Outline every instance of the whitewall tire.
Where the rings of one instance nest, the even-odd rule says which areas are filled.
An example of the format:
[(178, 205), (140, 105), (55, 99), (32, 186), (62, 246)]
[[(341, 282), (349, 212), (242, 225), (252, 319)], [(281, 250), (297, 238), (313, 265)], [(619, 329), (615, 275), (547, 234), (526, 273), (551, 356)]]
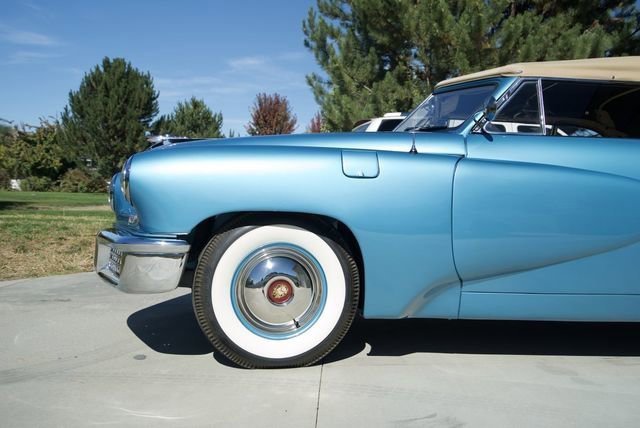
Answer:
[(250, 368), (288, 367), (312, 364), (326, 355), (339, 343), (349, 328), (356, 312), (359, 294), (359, 283), (357, 266), (341, 239), (329, 230), (281, 224), (238, 227), (214, 236), (203, 251), (194, 277), (193, 300), (195, 313), (202, 330), (216, 349), (238, 365)]

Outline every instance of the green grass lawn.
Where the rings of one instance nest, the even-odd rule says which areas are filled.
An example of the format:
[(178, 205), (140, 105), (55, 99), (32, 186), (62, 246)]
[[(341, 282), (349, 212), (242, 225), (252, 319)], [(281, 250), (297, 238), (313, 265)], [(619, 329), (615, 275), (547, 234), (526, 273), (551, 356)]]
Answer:
[(103, 206), (107, 207), (107, 198), (106, 194), (98, 193), (75, 193), (53, 192), (22, 192), (0, 191), (0, 210), (3, 205), (10, 204), (23, 205), (27, 207), (38, 207), (42, 206), (51, 207), (71, 207), (94, 206)]
[(0, 191), (0, 280), (22, 278), (88, 271), (92, 269), (95, 234), (101, 229), (110, 226), (114, 217), (108, 206), (106, 194), (85, 194), (54, 192), (14, 192)]

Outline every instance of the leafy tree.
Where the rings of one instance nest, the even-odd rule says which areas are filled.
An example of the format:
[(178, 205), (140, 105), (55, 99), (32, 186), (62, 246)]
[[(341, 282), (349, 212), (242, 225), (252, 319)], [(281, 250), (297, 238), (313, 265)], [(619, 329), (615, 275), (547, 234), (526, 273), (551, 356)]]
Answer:
[(58, 122), (50, 122), (41, 118), (40, 126), (23, 125), (4, 129), (0, 136), (0, 178), (0, 186), (6, 187), (8, 178), (18, 178), (24, 180), (23, 190), (35, 190), (39, 191), (50, 190), (65, 171), (72, 167), (74, 163), (60, 139), (61, 129)]
[(46, 178), (52, 183), (74, 164), (60, 142), (61, 131), (58, 123), (41, 120), (40, 126), (36, 127), (23, 126), (14, 128), (14, 132), (7, 138), (2, 146), (2, 165), (10, 174), (14, 178), (38, 177)]
[(172, 114), (162, 116), (153, 124), (153, 132), (156, 134), (168, 134), (193, 138), (216, 138), (223, 137), (222, 130), (223, 118), (222, 113), (213, 113), (209, 107), (201, 100), (193, 97), (186, 101), (178, 103)]
[(83, 79), (78, 90), (69, 92), (69, 103), (62, 115), (62, 122), (65, 132), (65, 141), (78, 158), (90, 158), (97, 163), (98, 170), (103, 177), (108, 177), (119, 169), (126, 158), (137, 151), (145, 148), (147, 144), (143, 134), (148, 130), (152, 119), (158, 112), (158, 93), (154, 88), (153, 81), (149, 73), (143, 73), (121, 58), (112, 59), (105, 57), (100, 65), (96, 65)]
[(467, 0), (317, 0), (317, 8), (311, 8), (303, 25), (306, 44), (327, 76), (312, 74), (306, 77), (320, 106), (327, 126), (330, 130), (349, 130), (357, 119), (379, 116), (388, 111), (408, 111), (429, 93), (437, 82), (453, 76), (518, 61), (554, 60), (640, 53), (640, 15), (633, 0)]
[(107, 189), (106, 180), (99, 177), (95, 171), (89, 171), (79, 168), (74, 168), (69, 170), (60, 178), (59, 187), (60, 191), (65, 192), (99, 193), (104, 193)]
[[(6, 125), (0, 123), (0, 141), (6, 137), (12, 134), (13, 130), (14, 129), (10, 126)], [(2, 120), (4, 119), (0, 119), (0, 121)]]
[[(11, 178), (7, 170), (1, 166), (0, 167), (0, 190), (10, 189)], [(2, 155), (2, 151), (0, 148), (0, 156)]]
[(54, 187), (54, 182), (48, 177), (30, 176), (20, 180), (20, 189), (24, 191), (45, 192), (51, 191)]
[[(8, 150), (8, 146), (11, 144), (12, 138), (12, 128), (6, 125), (0, 124), (0, 189), (5, 189), (9, 188), (11, 176), (9, 170), (9, 165), (11, 162)], [(0, 118), (0, 120), (9, 123), (10, 122)]]
[(292, 133), (295, 129), (297, 124), (297, 118), (291, 111), (287, 98), (276, 93), (272, 94), (261, 93), (256, 96), (257, 97), (251, 110), (251, 121), (245, 126), (246, 130), (249, 135), (265, 135), (288, 134)]
[(307, 133), (320, 133), (325, 132), (324, 129), (324, 125), (321, 113), (317, 112), (312, 118), (307, 128)]

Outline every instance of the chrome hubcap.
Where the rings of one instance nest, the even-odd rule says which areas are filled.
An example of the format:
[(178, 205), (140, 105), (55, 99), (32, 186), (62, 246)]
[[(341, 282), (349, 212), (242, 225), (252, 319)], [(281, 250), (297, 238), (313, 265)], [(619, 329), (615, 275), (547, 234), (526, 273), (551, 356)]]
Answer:
[(234, 307), (245, 325), (258, 334), (265, 336), (285, 337), (296, 334), (315, 322), (322, 309), (326, 292), (324, 276), (316, 260), (302, 248), (278, 245), (261, 249), (248, 256), (238, 270), (234, 280)]

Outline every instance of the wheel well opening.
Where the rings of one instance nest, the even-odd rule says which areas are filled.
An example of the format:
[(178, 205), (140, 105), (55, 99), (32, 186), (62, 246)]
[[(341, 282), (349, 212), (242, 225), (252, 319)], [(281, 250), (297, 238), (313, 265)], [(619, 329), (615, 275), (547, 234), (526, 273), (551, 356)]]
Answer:
[(278, 223), (301, 225), (311, 225), (321, 230), (328, 228), (332, 229), (341, 237), (350, 253), (357, 263), (360, 281), (360, 295), (358, 307), (362, 312), (364, 304), (365, 285), (364, 264), (360, 247), (355, 236), (349, 227), (336, 219), (326, 216), (303, 213), (277, 212), (240, 212), (219, 215), (206, 219), (196, 226), (185, 239), (192, 245), (183, 278), (182, 285), (191, 286), (192, 274), (195, 269), (201, 253), (209, 241), (214, 235), (235, 227), (257, 224)]

